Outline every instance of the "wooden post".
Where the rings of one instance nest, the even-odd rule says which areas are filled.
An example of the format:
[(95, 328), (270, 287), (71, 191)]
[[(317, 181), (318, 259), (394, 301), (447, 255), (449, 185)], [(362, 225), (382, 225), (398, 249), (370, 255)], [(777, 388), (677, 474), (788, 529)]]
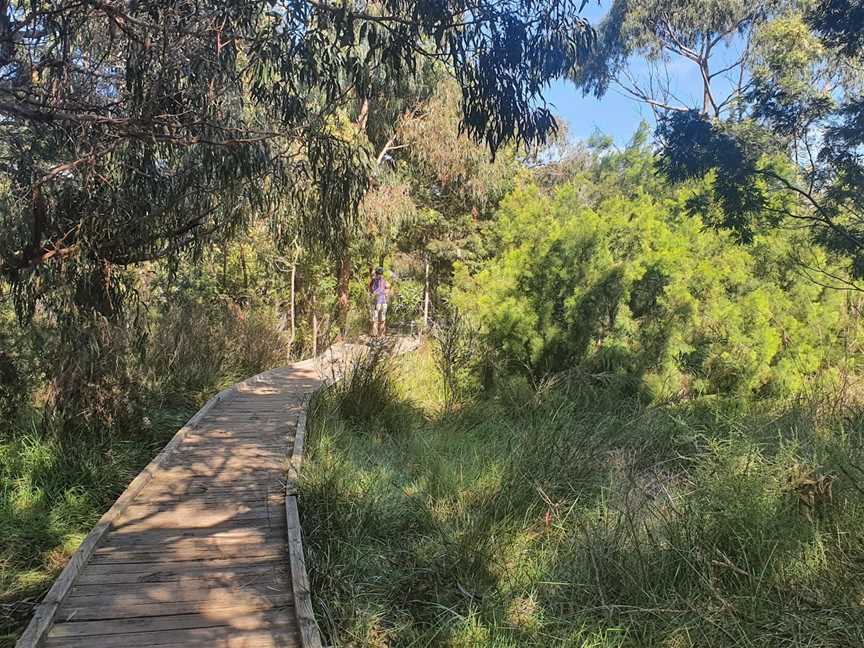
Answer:
[(338, 309), (339, 317), (339, 330), (343, 340), (347, 333), (347, 328), (350, 303), (350, 286), (351, 266), (350, 253), (346, 243), (340, 262), (337, 283)]

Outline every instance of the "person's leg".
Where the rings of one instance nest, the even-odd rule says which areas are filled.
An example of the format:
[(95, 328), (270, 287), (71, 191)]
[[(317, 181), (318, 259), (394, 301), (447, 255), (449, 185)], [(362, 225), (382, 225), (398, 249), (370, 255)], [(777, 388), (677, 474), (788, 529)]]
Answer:
[(380, 336), (386, 336), (386, 321), (387, 303), (384, 303), (379, 306), (380, 310), (379, 325)]
[(371, 307), (370, 315), (371, 323), (371, 336), (376, 337), (378, 333), (378, 321), (377, 308), (374, 303)]

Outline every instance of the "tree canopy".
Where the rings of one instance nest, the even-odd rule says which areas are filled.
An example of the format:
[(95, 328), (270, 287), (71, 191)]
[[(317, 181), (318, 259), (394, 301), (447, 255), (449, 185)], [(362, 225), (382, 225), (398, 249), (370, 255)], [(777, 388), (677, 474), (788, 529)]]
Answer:
[(301, 216), (302, 231), (325, 243), (353, 215), (368, 183), (372, 151), (348, 140), (339, 124), (341, 110), (375, 91), (375, 83), (397, 83), (418, 73), (425, 61), (444, 61), (459, 85), (463, 129), (495, 151), (507, 141), (539, 142), (555, 130), (555, 122), (540, 94), (547, 83), (582, 61), (594, 37), (574, 1), (396, 1), (344, 4), (308, 0), (220, 1), (151, 0), (23, 3), (3, 1), (0, 16), (0, 142), (2, 157), (0, 272), (13, 286), (23, 315), (40, 299), (59, 299), (63, 304), (111, 312), (123, 291), (121, 267), (143, 260), (172, 257), (230, 235), (254, 214), (270, 215), (275, 237), (286, 231), (278, 218), (280, 207), (290, 203)]
[[(864, 89), (860, 63), (862, 14), (860, 3), (844, 1), (788, 2), (784, 0), (683, 2), (675, 0), (642, 0), (615, 3), (598, 28), (598, 44), (585, 65), (574, 73), (574, 79), (585, 91), (601, 95), (613, 85), (655, 109), (661, 166), (671, 179), (711, 178), (702, 199), (720, 205), (722, 212), (714, 224), (733, 229), (741, 241), (751, 241), (761, 226), (774, 227), (795, 223), (811, 229), (813, 240), (848, 258), (856, 276), (864, 276), (864, 165), (861, 154), (864, 131), (861, 94)], [(676, 93), (675, 77), (668, 68), (678, 63), (698, 69), (702, 87), (699, 99), (690, 101)]]

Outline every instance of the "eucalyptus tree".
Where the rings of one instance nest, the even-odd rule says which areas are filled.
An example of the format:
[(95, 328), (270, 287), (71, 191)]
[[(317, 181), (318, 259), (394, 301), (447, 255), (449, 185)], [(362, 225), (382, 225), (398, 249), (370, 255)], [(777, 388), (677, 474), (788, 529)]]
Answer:
[[(673, 180), (707, 176), (713, 178), (709, 198), (723, 209), (719, 224), (734, 230), (744, 240), (749, 240), (762, 227), (792, 226), (808, 228), (816, 241), (847, 260), (857, 278), (864, 276), (864, 159), (861, 152), (864, 141), (864, 76), (861, 71), (863, 13), (858, 2), (828, 0), (808, 6), (806, 11), (790, 11), (776, 17), (760, 28), (750, 72), (751, 84), (737, 118), (713, 119), (696, 111), (665, 115), (658, 129), (661, 143), (661, 167)], [(831, 273), (818, 256), (801, 249), (798, 262), (816, 280), (841, 288), (861, 287)]]
[(366, 266), (376, 257), (379, 265), (383, 265), (387, 247), (392, 238), (389, 234), (413, 211), (412, 205), (405, 201), (406, 195), (389, 181), (393, 154), (408, 145), (400, 142), (400, 131), (404, 123), (419, 114), (438, 85), (447, 75), (446, 67), (430, 58), (411, 76), (395, 76), (382, 69), (372, 75), (368, 92), (357, 96), (349, 113), (356, 136), (357, 145), (370, 153), (370, 183), (362, 200), (360, 218), (355, 223), (344, 223), (337, 251), (337, 301), (339, 330), (342, 335), (346, 334), (350, 305), (350, 282), (355, 269), (353, 261), (361, 246)]
[(575, 0), (386, 0), (374, 3), (307, 0), (33, 0), (0, 0), (0, 273), (12, 285), (21, 316), (26, 316), (40, 300), (59, 313), (96, 310), (109, 315), (124, 302), (123, 268), (144, 260), (175, 259), (232, 234), (254, 213), (269, 212), (275, 203), (289, 201), (301, 216), (305, 239), (337, 246), (344, 221), (350, 221), (367, 186), (373, 158), (370, 148), (356, 146), (339, 126), (340, 111), (371, 93), (375, 77), (410, 78), (429, 60), (446, 62), (460, 87), (463, 128), (494, 151), (511, 139), (536, 143), (555, 129), (555, 121), (541, 98), (547, 82), (582, 61), (594, 37)]
[[(585, 64), (574, 71), (572, 79), (586, 92), (601, 97), (611, 88), (650, 106), (658, 117), (668, 112), (694, 110), (716, 118), (738, 109), (752, 82), (749, 68), (754, 56), (753, 44), (761, 26), (793, 4), (793, 0), (615, 0), (597, 28), (597, 44)], [(677, 80), (689, 69), (697, 72), (699, 94), (690, 96)]]
[[(584, 90), (600, 96), (613, 87), (653, 107), (657, 119), (661, 169), (674, 180), (710, 176), (709, 189), (690, 202), (709, 222), (735, 231), (743, 242), (750, 241), (763, 227), (809, 227), (815, 240), (849, 259), (857, 276), (864, 276), (864, 164), (859, 150), (864, 139), (861, 60), (864, 13), (856, 0), (695, 0), (616, 0), (598, 27), (598, 43), (588, 61), (571, 76)], [(838, 286), (839, 277), (826, 277), (827, 266), (807, 250), (800, 250), (799, 267)], [(688, 85), (680, 79), (688, 66), (698, 72), (698, 97), (683, 96)]]
[(454, 81), (431, 70), (425, 90), (416, 94), (413, 102), (406, 103), (379, 141), (379, 170), (372, 189), (361, 204), (366, 230), (365, 245), (368, 257), (381, 259), (388, 254), (398, 253), (403, 272), (422, 278), (424, 321), (428, 318), (436, 285), (450, 275), (454, 261), (473, 255), (480, 238), (478, 234), (485, 216), (510, 187), (518, 165), (514, 145), (502, 147), (492, 159), (486, 147), (468, 137), (460, 130), (459, 87)]

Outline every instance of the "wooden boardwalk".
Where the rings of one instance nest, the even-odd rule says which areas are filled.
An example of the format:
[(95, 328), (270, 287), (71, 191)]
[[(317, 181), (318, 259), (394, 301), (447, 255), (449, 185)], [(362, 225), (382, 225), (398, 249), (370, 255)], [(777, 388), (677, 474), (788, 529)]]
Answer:
[(205, 406), (131, 485), (83, 543), (38, 610), (17, 648), (120, 648), (141, 646), (231, 648), (306, 648), (317, 641), (302, 561), (295, 497), (286, 496), (286, 476), (292, 456), (296, 460), (303, 449), (294, 445), (298, 420), (305, 421), (305, 399), (321, 384), (320, 364), (309, 361), (267, 372), (227, 390)]

